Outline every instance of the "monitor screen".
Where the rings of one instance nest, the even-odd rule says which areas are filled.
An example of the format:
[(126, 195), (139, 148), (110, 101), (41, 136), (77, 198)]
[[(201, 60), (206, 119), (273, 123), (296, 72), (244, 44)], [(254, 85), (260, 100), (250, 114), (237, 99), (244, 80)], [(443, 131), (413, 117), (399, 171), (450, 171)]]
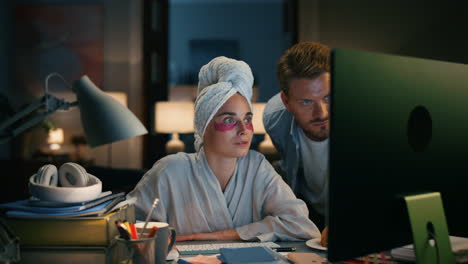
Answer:
[(328, 257), (330, 261), (343, 260), (383, 251), (412, 243), (412, 235), (405, 203), (401, 196), (431, 192), (440, 192), (450, 235), (468, 236), (468, 65), (355, 50), (336, 49), (332, 51), (331, 88), (330, 170), (327, 221), (329, 226)]

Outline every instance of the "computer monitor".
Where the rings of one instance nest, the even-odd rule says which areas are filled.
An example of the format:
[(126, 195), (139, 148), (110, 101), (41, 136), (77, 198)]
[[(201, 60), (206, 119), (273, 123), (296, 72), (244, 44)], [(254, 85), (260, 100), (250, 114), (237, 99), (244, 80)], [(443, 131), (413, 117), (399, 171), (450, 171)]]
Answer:
[[(413, 238), (406, 204), (402, 197), (407, 195), (439, 192), (442, 198), (446, 221), (450, 235), (468, 236), (468, 65), (433, 60), (346, 49), (336, 49), (332, 51), (331, 84), (331, 108), (329, 197), (327, 220), (329, 226), (328, 243), (328, 257), (330, 261), (343, 260), (383, 251), (413, 243)], [(431, 204), (418, 207), (423, 212), (430, 212), (436, 207)]]

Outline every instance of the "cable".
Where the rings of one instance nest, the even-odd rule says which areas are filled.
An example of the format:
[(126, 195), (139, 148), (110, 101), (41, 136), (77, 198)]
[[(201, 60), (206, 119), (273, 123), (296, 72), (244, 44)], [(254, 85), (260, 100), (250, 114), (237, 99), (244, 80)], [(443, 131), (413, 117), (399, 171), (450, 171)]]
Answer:
[[(45, 95), (49, 94), (48, 93), (49, 79), (55, 76), (58, 77), (63, 80), (64, 84), (65, 83), (71, 90), (72, 88), (71, 84), (67, 82), (63, 76), (56, 72), (55, 72), (48, 74), (45, 80)], [(45, 99), (46, 111), (50, 110), (49, 109), (49, 107), (47, 95)]]

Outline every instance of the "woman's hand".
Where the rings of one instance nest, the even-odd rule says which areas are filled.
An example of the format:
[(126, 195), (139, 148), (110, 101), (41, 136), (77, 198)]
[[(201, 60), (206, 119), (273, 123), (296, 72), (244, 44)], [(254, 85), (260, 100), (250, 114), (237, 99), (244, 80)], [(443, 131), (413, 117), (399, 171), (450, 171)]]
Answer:
[(325, 247), (327, 247), (328, 241), (328, 226), (326, 226), (323, 230), (321, 234), (321, 239), (320, 244)]
[(176, 237), (176, 241), (180, 241), (199, 240), (241, 240), (236, 230), (234, 229), (226, 229), (228, 230), (223, 230), (215, 232), (207, 233), (199, 233), (187, 235), (181, 235)]

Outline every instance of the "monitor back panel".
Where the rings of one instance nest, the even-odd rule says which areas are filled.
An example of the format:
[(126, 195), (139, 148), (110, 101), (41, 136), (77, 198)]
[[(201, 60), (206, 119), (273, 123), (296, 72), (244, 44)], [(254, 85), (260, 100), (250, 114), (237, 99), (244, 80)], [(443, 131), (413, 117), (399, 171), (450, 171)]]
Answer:
[(330, 170), (328, 222), (330, 227), (328, 256), (332, 260), (377, 252), (413, 242), (405, 207), (401, 195), (441, 191), (450, 233), (468, 236), (468, 213), (466, 209), (468, 202), (468, 65), (352, 50), (337, 49), (332, 52), (330, 159)]

